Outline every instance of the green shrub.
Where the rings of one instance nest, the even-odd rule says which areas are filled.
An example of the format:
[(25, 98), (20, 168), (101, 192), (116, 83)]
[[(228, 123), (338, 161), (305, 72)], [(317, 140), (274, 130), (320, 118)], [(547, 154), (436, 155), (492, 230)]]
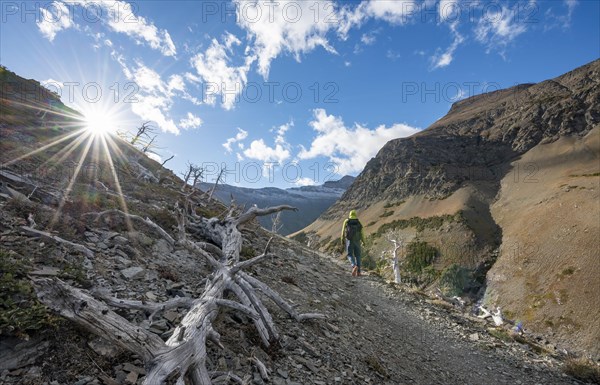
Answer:
[(404, 266), (407, 271), (418, 274), (422, 272), (424, 268), (430, 266), (438, 256), (438, 250), (424, 241), (415, 240), (408, 244)]
[(443, 271), (440, 276), (439, 284), (441, 288), (445, 295), (454, 296), (460, 296), (463, 292), (467, 286), (470, 280), (470, 274), (469, 270), (457, 264), (452, 264)]
[(388, 217), (394, 214), (394, 211), (392, 210), (390, 211), (386, 211), (380, 215), (380, 218), (383, 218)]
[(306, 233), (304, 232), (302, 232), (298, 233), (290, 238), (304, 245), (306, 245), (308, 242), (308, 238)]
[(403, 219), (397, 220), (381, 225), (374, 235), (376, 237), (381, 237), (389, 231), (413, 227), (417, 229), (417, 231), (422, 231), (426, 229), (439, 229), (445, 222), (451, 223), (455, 222), (460, 223), (467, 223), (463, 215), (462, 210), (453, 215), (446, 215), (423, 218), (419, 217), (413, 217), (409, 219)]
[(256, 252), (253, 247), (247, 246), (242, 246), (241, 253), (240, 251), (240, 256), (244, 258), (245, 259), (250, 259), (256, 256)]

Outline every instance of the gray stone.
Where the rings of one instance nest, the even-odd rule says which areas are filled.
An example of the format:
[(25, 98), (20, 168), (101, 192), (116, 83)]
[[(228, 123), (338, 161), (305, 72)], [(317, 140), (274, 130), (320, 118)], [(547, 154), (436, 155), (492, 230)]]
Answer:
[(144, 269), (140, 267), (135, 266), (125, 269), (121, 270), (121, 273), (125, 279), (134, 279), (142, 276), (144, 272)]

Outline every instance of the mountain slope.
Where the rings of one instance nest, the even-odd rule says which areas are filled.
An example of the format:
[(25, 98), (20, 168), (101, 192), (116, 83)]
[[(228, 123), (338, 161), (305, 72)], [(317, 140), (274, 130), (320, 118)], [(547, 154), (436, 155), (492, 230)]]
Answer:
[[(334, 203), (338, 200), (355, 179), (351, 176), (346, 176), (337, 181), (329, 181), (320, 186), (305, 186), (287, 189), (271, 188), (252, 189), (233, 186), (225, 184), (219, 184), (212, 195), (225, 204), (229, 204), (232, 197), (237, 204), (249, 207), (255, 205), (262, 207), (285, 204), (297, 207), (300, 212), (281, 212), (278, 234), (287, 235), (303, 228), (310, 224)], [(265, 229), (272, 230), (274, 217), (261, 217), (258, 221)], [(204, 191), (212, 191), (214, 184), (202, 183), (198, 187)]]
[[(141, 360), (143, 354), (133, 354), (58, 317), (49, 309), (38, 304), (31, 281), (57, 278), (100, 301), (107, 292), (123, 301), (137, 301), (141, 309), (116, 309), (125, 321), (164, 340), (173, 335), (187, 309), (174, 307), (149, 314), (142, 309), (144, 305), (199, 296), (213, 277), (209, 262), (181, 246), (171, 246), (150, 220), (172, 237), (178, 236), (176, 203), (181, 203), (180, 179), (126, 143), (116, 140), (110, 154), (114, 168), (109, 168), (107, 155), (92, 143), (89, 158), (85, 153), (85, 137), (67, 137), (78, 130), (76, 119), (53, 113), (54, 129), (44, 129), (42, 116), (20, 124), (35, 115), (39, 107), (2, 99), (11, 109), (10, 119), (0, 120), (0, 159), (2, 163), (0, 203), (0, 379), (3, 384), (36, 385), (46, 383), (56, 385), (70, 384), (91, 385), (142, 384), (149, 369)], [(313, 309), (327, 315), (329, 319), (300, 323), (291, 319), (270, 302), (265, 302), (280, 333), (280, 341), (267, 349), (261, 342), (250, 317), (236, 310), (222, 311), (213, 323), (223, 347), (207, 343), (207, 368), (217, 373), (213, 383), (229, 383), (236, 374), (246, 383), (301, 384), (371, 384), (475, 383), (500, 384), (516, 382), (526, 378), (537, 383), (568, 384), (574, 381), (557, 370), (561, 363), (552, 357), (543, 357), (521, 344), (500, 342), (486, 331), (485, 323), (430, 304), (424, 297), (392, 288), (373, 276), (354, 281), (343, 265), (287, 239), (271, 235), (252, 222), (242, 227), (244, 259), (263, 251), (272, 236), (271, 255), (248, 272), (277, 291), (297, 309)], [(199, 193), (191, 197), (197, 215), (216, 216), (225, 211), (223, 205), (202, 200)], [(126, 204), (129, 213), (141, 216), (130, 222), (109, 212)], [(251, 358), (263, 362), (269, 371), (270, 382), (263, 379)], [(81, 301), (72, 310), (73, 318), (86, 311), (87, 302)], [(74, 175), (70, 167), (75, 164), (88, 171)], [(115, 307), (107, 303), (102, 315)], [(119, 173), (117, 182), (111, 172)], [(152, 173), (156, 179), (143, 176)], [(103, 217), (96, 214), (108, 210)]]
[[(371, 236), (370, 259), (376, 261), (390, 246), (384, 234), (392, 232), (407, 244), (427, 243), (435, 252), (429, 268), (410, 271), (409, 266), (403, 267), (409, 280), (425, 287), (439, 286), (446, 292), (484, 296), (487, 305), (500, 305), (509, 317), (523, 320), (530, 329), (546, 333), (574, 348), (596, 355), (600, 354), (598, 330), (600, 299), (590, 294), (599, 288), (600, 262), (597, 257), (600, 214), (598, 199), (600, 168), (598, 138), (600, 119), (600, 61), (595, 61), (557, 78), (536, 84), (528, 84), (473, 97), (454, 104), (448, 114), (427, 129), (411, 137), (391, 141), (384, 146), (337, 203), (312, 224), (296, 235), (318, 244), (322, 250), (337, 251), (340, 223), (350, 209), (359, 209), (359, 216)], [(404, 257), (417, 258), (409, 246), (400, 252)]]

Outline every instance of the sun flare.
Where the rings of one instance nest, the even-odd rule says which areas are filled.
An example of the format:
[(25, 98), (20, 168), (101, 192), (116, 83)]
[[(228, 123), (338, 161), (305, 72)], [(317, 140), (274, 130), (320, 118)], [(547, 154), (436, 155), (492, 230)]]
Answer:
[(108, 111), (86, 111), (84, 117), (85, 128), (90, 132), (95, 135), (102, 135), (102, 136), (116, 132), (116, 122), (115, 120)]

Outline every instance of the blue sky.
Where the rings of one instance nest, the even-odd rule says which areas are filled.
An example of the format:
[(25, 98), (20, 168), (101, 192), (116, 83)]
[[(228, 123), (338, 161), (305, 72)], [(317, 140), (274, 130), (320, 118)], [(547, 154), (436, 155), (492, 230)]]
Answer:
[(600, 57), (600, 2), (571, 0), (477, 1), (435, 0), (289, 1), (141, 1), (137, 2), (72, 0), (48, 2), (1, 2), (0, 63), (21, 76), (47, 82), (47, 87), (60, 93), (63, 101), (86, 113), (109, 121), (119, 130), (133, 130), (144, 121), (152, 121), (159, 130), (157, 153), (163, 159), (176, 155), (166, 166), (180, 173), (188, 161), (206, 167), (206, 180), (212, 182), (222, 164), (228, 168), (227, 183), (250, 187), (289, 187), (306, 184), (318, 184), (348, 174), (356, 175), (388, 140), (418, 132), (446, 114), (454, 101), (487, 91), (552, 78)]

